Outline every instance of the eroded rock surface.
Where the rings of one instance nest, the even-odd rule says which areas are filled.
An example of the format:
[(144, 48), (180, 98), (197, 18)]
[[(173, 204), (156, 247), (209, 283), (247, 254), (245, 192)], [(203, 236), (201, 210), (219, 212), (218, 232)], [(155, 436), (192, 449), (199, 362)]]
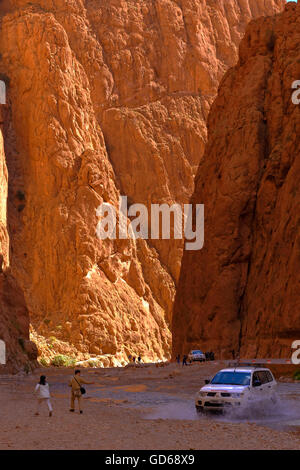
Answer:
[(0, 105), (0, 190), (1, 194), (0, 201), (0, 339), (5, 342), (5, 352), (4, 358), (5, 364), (0, 363), (0, 372), (14, 372), (24, 368), (24, 364), (28, 372), (37, 356), (37, 351), (35, 345), (29, 341), (29, 313), (25, 302), (24, 295), (16, 280), (12, 275), (9, 265), (9, 238), (7, 228), (7, 207), (8, 185), (8, 174), (7, 170), (3, 137), (6, 118), (8, 113), (6, 105)]
[(292, 83), (300, 78), (300, 5), (289, 3), (281, 15), (257, 20), (251, 23), (241, 44), (238, 65), (230, 70), (222, 81), (217, 98), (212, 107), (208, 122), (209, 134), (207, 148), (198, 170), (193, 202), (205, 203), (205, 245), (203, 251), (184, 254), (173, 323), (174, 354), (196, 346), (209, 350), (213, 349), (218, 355), (231, 357), (232, 350), (244, 357), (291, 357), (291, 343), (300, 337), (300, 245), (299, 230), (300, 198), (299, 193), (300, 171), (300, 106), (292, 103)]
[(206, 118), (222, 75), (237, 60), (237, 48), (248, 21), (254, 17), (280, 12), (284, 0), (204, 0), (158, 1), (116, 0), (8, 0), (1, 3), (0, 72), (9, 77), (10, 122), (6, 138), (6, 149), (10, 182), (8, 211), (12, 271), (24, 291), (32, 323), (32, 332), (45, 354), (63, 353), (83, 358), (109, 354), (121, 361), (130, 354), (140, 354), (146, 359), (165, 358), (170, 354), (170, 323), (176, 283), (179, 275), (182, 250), (182, 242), (156, 241), (150, 244), (125, 240), (99, 242), (95, 235), (97, 206), (104, 201), (117, 205), (119, 193), (127, 195), (130, 203), (187, 203), (193, 190), (193, 178), (206, 142)]

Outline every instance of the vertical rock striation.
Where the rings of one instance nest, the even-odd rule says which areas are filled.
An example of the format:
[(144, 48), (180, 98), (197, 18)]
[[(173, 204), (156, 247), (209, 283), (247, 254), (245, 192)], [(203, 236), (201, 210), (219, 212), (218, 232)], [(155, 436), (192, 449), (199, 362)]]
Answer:
[(292, 83), (300, 78), (300, 4), (289, 3), (281, 15), (260, 19), (251, 23), (241, 44), (238, 65), (228, 71), (221, 83), (218, 96), (212, 107), (208, 121), (208, 141), (205, 154), (199, 166), (192, 202), (205, 203), (205, 246), (201, 252), (184, 254), (173, 320), (173, 353), (197, 346), (207, 350), (213, 349), (220, 355), (231, 357), (231, 351), (240, 352), (241, 356), (256, 357), (276, 356), (290, 357), (292, 340), (299, 339), (300, 331), (300, 240), (299, 236), (300, 212), (299, 182), (300, 178), (300, 106), (292, 102)]
[(11, 107), (10, 128), (6, 145), (9, 179), (8, 221), (11, 250), (11, 269), (23, 290), (30, 315), (34, 336), (44, 354), (63, 353), (85, 359), (92, 355), (116, 357), (119, 362), (134, 354), (153, 360), (168, 357), (170, 353), (170, 323), (176, 283), (179, 275), (183, 243), (166, 241), (99, 241), (95, 234), (97, 222), (96, 207), (104, 201), (117, 206), (119, 194), (126, 194), (130, 203), (183, 203), (188, 201), (193, 190), (193, 178), (206, 143), (206, 118), (222, 75), (237, 59), (237, 48), (248, 22), (254, 17), (277, 13), (283, 8), (283, 0), (177, 0), (109, 0), (5, 0), (1, 3), (0, 72), (10, 77), (9, 96)]

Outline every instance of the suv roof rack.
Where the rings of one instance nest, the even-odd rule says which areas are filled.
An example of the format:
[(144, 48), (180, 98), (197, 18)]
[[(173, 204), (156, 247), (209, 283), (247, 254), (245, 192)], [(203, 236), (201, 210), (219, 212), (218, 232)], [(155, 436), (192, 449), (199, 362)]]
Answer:
[(263, 363), (242, 362), (237, 361), (229, 361), (227, 365), (229, 366), (227, 367), (232, 367), (236, 368), (243, 367), (264, 368), (265, 368), (265, 364)]

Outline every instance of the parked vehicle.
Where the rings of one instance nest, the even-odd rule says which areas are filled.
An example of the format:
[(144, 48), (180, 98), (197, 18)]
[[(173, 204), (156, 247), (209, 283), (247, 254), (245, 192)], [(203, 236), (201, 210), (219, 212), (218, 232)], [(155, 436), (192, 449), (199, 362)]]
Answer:
[(191, 350), (189, 354), (188, 353), (188, 358), (191, 362), (198, 361), (202, 362), (206, 360), (205, 355), (201, 350)]

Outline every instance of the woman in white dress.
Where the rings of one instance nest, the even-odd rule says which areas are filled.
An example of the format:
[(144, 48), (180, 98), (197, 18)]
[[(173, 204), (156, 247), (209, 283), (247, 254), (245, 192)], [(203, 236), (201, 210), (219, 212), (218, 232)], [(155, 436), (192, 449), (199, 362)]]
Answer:
[(35, 389), (35, 393), (37, 397), (37, 410), (35, 414), (39, 416), (39, 412), (40, 406), (43, 403), (47, 404), (49, 412), (49, 417), (53, 416), (52, 415), (53, 410), (50, 399), (51, 395), (50, 394), (49, 385), (46, 380), (46, 376), (42, 375), (39, 382), (36, 386)]

